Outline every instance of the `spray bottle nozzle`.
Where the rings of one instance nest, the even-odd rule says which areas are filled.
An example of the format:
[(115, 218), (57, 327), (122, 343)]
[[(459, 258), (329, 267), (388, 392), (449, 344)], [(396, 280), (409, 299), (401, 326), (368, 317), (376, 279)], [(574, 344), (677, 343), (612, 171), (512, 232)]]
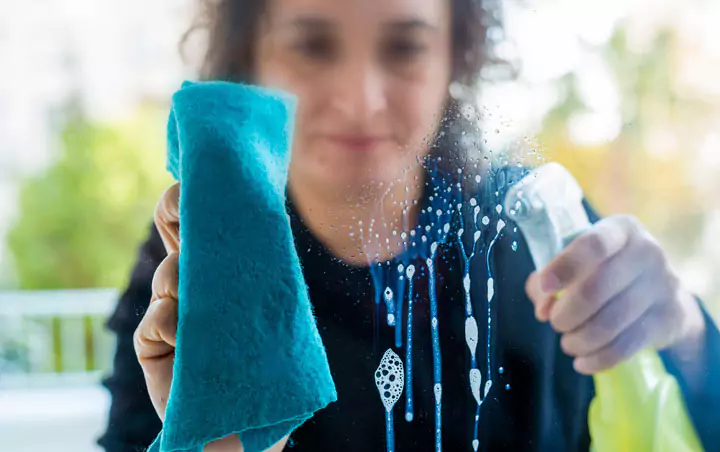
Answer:
[(505, 199), (505, 208), (511, 219), (517, 223), (526, 239), (535, 264), (538, 269), (545, 267), (572, 239), (589, 228), (590, 223), (582, 203), (583, 193), (578, 183), (566, 169), (557, 163), (549, 163), (535, 170), (509, 189)]

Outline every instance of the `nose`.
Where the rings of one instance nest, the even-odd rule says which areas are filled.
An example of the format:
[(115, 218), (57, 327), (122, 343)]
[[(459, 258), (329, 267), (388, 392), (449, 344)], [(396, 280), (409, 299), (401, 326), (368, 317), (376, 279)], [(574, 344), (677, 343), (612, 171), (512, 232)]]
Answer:
[(335, 87), (332, 101), (334, 109), (348, 120), (361, 123), (369, 120), (387, 107), (386, 87), (380, 70), (371, 64), (356, 65), (348, 64), (337, 70), (335, 76)]

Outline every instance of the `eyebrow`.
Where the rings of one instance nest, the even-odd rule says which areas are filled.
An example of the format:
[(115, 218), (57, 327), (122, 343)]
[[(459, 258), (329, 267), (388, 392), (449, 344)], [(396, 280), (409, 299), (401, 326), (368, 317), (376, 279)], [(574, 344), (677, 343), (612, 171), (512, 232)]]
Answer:
[[(281, 28), (287, 27), (291, 28), (308, 29), (317, 29), (325, 31), (338, 27), (338, 25), (331, 20), (320, 17), (310, 16), (301, 16), (279, 24)], [(410, 18), (386, 22), (381, 27), (393, 31), (433, 30), (438, 28), (422, 19), (416, 18)]]
[(412, 18), (410, 19), (406, 19), (395, 21), (388, 22), (382, 25), (385, 28), (390, 29), (394, 31), (402, 31), (425, 30), (435, 30), (437, 27), (429, 23), (422, 19), (416, 18)]
[(320, 17), (308, 16), (302, 16), (286, 21), (279, 24), (280, 28), (317, 29), (326, 30), (334, 28), (335, 24), (331, 21)]

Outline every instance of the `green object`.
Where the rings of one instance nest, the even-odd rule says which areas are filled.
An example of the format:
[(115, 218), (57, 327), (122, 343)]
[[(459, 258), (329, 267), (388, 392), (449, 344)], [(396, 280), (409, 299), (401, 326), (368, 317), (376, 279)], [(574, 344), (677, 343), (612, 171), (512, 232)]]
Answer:
[(165, 172), (164, 131), (167, 120), (167, 108), (149, 105), (138, 108), (132, 115), (112, 123), (91, 122), (80, 112), (68, 114), (59, 133), (57, 151), (50, 166), (40, 173), (20, 182), (17, 217), (7, 236), (8, 268), (3, 265), (4, 256), (0, 255), (0, 288), (35, 290), (70, 288), (124, 287), (137, 256), (137, 246), (147, 237), (155, 206), (161, 194), (173, 181)]
[[(685, 407), (681, 391), (675, 378), (667, 372), (658, 354), (652, 350), (644, 350), (612, 369), (595, 375), (596, 397), (591, 403), (588, 422), (592, 443), (591, 452), (695, 452), (704, 450)], [(520, 228), (525, 238), (537, 269), (542, 271), (566, 245), (592, 227), (582, 202), (583, 194), (579, 185), (566, 169), (556, 163), (549, 163), (535, 170), (510, 189), (505, 200), (505, 209)]]
[(661, 360), (657, 353), (651, 350), (644, 350), (625, 362), (610, 370), (596, 374), (594, 378), (597, 394), (590, 407), (588, 423), (592, 440), (591, 452), (700, 452), (704, 450), (686, 410), (681, 391), (674, 377), (667, 373)]

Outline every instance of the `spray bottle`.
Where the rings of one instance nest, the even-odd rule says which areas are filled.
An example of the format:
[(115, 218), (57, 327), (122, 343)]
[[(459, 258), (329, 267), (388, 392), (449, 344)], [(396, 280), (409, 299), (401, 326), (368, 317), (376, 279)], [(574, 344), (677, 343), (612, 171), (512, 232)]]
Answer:
[[(677, 381), (667, 373), (659, 356), (654, 350), (643, 350), (627, 361), (609, 370), (593, 375), (597, 395), (590, 405), (589, 424), (593, 452), (695, 452), (703, 449), (687, 413)], [(566, 169), (557, 163), (549, 163), (535, 170), (508, 190), (505, 201), (505, 211), (518, 226), (525, 238), (537, 269), (541, 270), (574, 239), (592, 227), (582, 202), (584, 195), (578, 183)]]

